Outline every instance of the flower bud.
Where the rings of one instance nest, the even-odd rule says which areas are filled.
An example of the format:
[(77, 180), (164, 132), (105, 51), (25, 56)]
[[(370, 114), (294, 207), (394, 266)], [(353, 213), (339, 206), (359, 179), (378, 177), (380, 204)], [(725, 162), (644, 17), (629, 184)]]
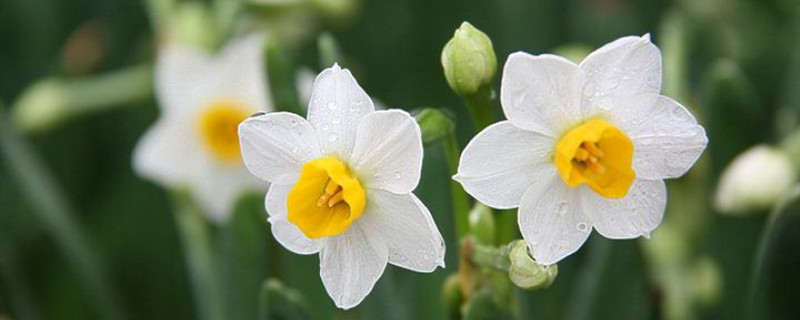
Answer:
[(442, 292), (442, 297), (445, 308), (445, 312), (447, 316), (447, 319), (460, 319), (461, 306), (464, 299), (461, 288), (458, 275), (456, 274), (452, 274), (447, 277), (443, 285)]
[(217, 41), (217, 31), (211, 11), (204, 5), (198, 2), (181, 2), (171, 14), (167, 22), (166, 35), (166, 41), (206, 49), (213, 49)]
[(717, 189), (715, 200), (715, 205), (718, 210), (724, 213), (740, 213), (748, 211), (770, 209), (786, 191), (790, 189), (794, 182), (797, 174), (788, 155), (782, 150), (765, 145), (757, 145), (737, 156), (727, 167), (722, 174)]
[(16, 103), (14, 107), (13, 116), (14, 120), (19, 128), (25, 131), (42, 131), (58, 123), (69, 116), (69, 93), (63, 81), (56, 79), (47, 79), (37, 83), (30, 88), (26, 90)]
[(425, 108), (414, 116), (421, 129), (423, 143), (427, 145), (452, 133), (454, 129), (454, 123), (450, 118), (441, 111), (435, 109)]
[(496, 72), (497, 66), (497, 60), (490, 40), (488, 36), (467, 22), (463, 22), (460, 28), (456, 30), (454, 36), (445, 46), (442, 52), (441, 60), (448, 83), (455, 92), (461, 95), (468, 95), (476, 93), (481, 86), (490, 84)]
[(548, 266), (537, 263), (529, 253), (527, 243), (523, 240), (517, 240), (509, 243), (509, 256), (510, 262), (509, 277), (512, 282), (519, 287), (528, 290), (535, 290), (547, 288), (553, 283), (557, 275), (558, 271), (557, 265), (553, 264)]
[(470, 230), (477, 241), (484, 244), (494, 244), (495, 240), (495, 222), (494, 217), (490, 208), (480, 203), (477, 203), (470, 212), (468, 217)]

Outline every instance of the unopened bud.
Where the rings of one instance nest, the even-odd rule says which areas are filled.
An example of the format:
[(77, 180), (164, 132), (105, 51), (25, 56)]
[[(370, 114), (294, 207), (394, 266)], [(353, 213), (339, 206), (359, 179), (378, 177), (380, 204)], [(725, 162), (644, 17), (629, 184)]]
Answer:
[(461, 95), (468, 95), (476, 93), (482, 86), (490, 84), (495, 75), (497, 67), (497, 61), (490, 38), (467, 22), (463, 22), (461, 26), (455, 32), (454, 36), (445, 46), (442, 52), (441, 60), (448, 83), (455, 92)]
[(509, 244), (509, 256), (510, 262), (509, 277), (512, 282), (519, 287), (528, 290), (535, 290), (547, 288), (553, 283), (557, 275), (558, 271), (557, 265), (543, 265), (536, 262), (530, 254), (527, 244), (524, 240), (515, 240)]
[(469, 225), (471, 233), (478, 242), (485, 244), (494, 244), (495, 240), (495, 222), (492, 210), (488, 207), (480, 203), (477, 203), (469, 213)]
[(419, 125), (421, 130), (423, 143), (427, 145), (452, 133), (455, 125), (451, 119), (441, 111), (435, 109), (425, 108), (414, 116)]
[(26, 90), (16, 103), (13, 116), (18, 127), (25, 131), (41, 131), (53, 126), (70, 115), (68, 106), (70, 98), (69, 94), (63, 81), (55, 79), (48, 79), (37, 83), (30, 88)]

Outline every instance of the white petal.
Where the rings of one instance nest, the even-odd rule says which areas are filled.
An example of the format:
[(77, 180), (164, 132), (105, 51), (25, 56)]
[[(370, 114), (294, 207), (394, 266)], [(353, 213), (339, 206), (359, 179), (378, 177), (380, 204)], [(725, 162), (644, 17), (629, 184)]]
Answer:
[(595, 114), (599, 110), (606, 110), (614, 108), (620, 99), (645, 93), (659, 93), (661, 85), (661, 55), (659, 49), (650, 42), (649, 35), (641, 37), (634, 36), (624, 37), (605, 45), (587, 56), (579, 66), (584, 72), (586, 81), (583, 90), (583, 106), (585, 115)]
[(257, 34), (241, 38), (233, 41), (225, 47), (216, 62), (214, 74), (206, 77), (207, 81), (213, 82), (214, 90), (218, 97), (235, 99), (252, 108), (265, 111), (273, 111), (272, 100), (266, 76), (266, 71), (264, 55), (264, 47), (265, 39), (263, 35)]
[(503, 109), (506, 116), (512, 123), (521, 128), (538, 132), (551, 136), (556, 137), (577, 123), (581, 121), (580, 99), (583, 82), (583, 75), (579, 67), (569, 60), (553, 55), (542, 55), (536, 56), (521, 52), (517, 52), (510, 55), (504, 68), (501, 86), (501, 100)]
[(417, 272), (432, 272), (437, 266), (444, 267), (445, 243), (429, 211), (423, 203), (413, 194), (400, 195), (381, 190), (369, 190), (367, 206), (361, 219), (363, 228), (368, 230), (367, 234), (372, 237), (377, 237), (389, 247), (389, 263)]
[(271, 225), (271, 230), (273, 235), (278, 242), (287, 249), (295, 253), (304, 255), (317, 253), (324, 242), (324, 239), (310, 239), (304, 235), (300, 229), (295, 225), (287, 220), (287, 197), (292, 188), (292, 185), (272, 185), (269, 190), (265, 199), (265, 206), (269, 215), (269, 221)]
[(609, 113), (613, 122), (619, 125), (634, 142), (634, 155), (633, 164), (637, 177), (647, 179), (659, 179), (679, 177), (689, 170), (704, 150), (708, 141), (703, 127), (697, 124), (696, 120), (686, 108), (670, 98), (652, 94), (648, 94), (630, 98), (622, 103), (619, 108)]
[(213, 78), (213, 59), (208, 53), (191, 48), (171, 43), (167, 43), (158, 53), (155, 70), (155, 89), (159, 106), (163, 115), (174, 115), (178, 117), (183, 117), (194, 112), (205, 104), (205, 101), (213, 97), (212, 89), (208, 83), (208, 78)]
[(462, 153), (457, 174), (454, 179), (460, 182), (467, 192), (481, 202), (495, 208), (507, 209), (519, 206), (520, 201), (525, 191), (536, 181), (542, 179), (541, 174), (546, 173), (552, 166), (550, 159), (555, 142), (552, 138), (536, 132), (523, 130), (506, 121), (501, 121), (490, 126), (483, 130), (471, 140)]
[(666, 188), (663, 180), (652, 180), (636, 179), (631, 187), (627, 196), (620, 199), (611, 199), (600, 196), (587, 187), (581, 187), (581, 193), (582, 205), (587, 216), (596, 230), (606, 238), (615, 239), (629, 239), (641, 236), (648, 237), (651, 231), (659, 225), (663, 216), (666, 204)]
[(578, 190), (568, 187), (553, 170), (549, 179), (538, 180), (524, 195), (520, 204), (518, 220), (521, 233), (531, 249), (533, 256), (537, 262), (547, 265), (554, 264), (578, 250), (588, 237), (591, 231), (591, 225), (582, 211)]
[(305, 119), (292, 113), (276, 112), (250, 117), (239, 125), (239, 134), (243, 159), (246, 166), (249, 171), (260, 178), (275, 184), (291, 184), (295, 182), (303, 164), (321, 156), (320, 149), (316, 134), (311, 126)]
[(263, 54), (263, 36), (255, 35), (233, 41), (218, 55), (174, 44), (167, 44), (159, 53), (156, 66), (156, 92), (162, 113), (173, 114), (183, 117), (190, 117), (214, 100), (229, 99), (242, 103), (255, 110), (272, 111), (272, 105), (265, 73)]
[(335, 154), (343, 161), (348, 162), (353, 146), (356, 132), (363, 117), (374, 110), (373, 102), (356, 81), (348, 69), (341, 69), (337, 64), (332, 67), (324, 70), (317, 77), (314, 83), (308, 113), (309, 121), (318, 133), (322, 149), (324, 155)]
[(268, 183), (259, 180), (248, 172), (242, 165), (220, 165), (210, 159), (206, 165), (192, 175), (188, 183), (191, 187), (190, 190), (204, 212), (211, 221), (218, 223), (224, 223), (231, 215), (241, 195), (248, 191), (266, 191)]
[(180, 119), (164, 116), (155, 123), (140, 139), (133, 153), (133, 168), (138, 175), (154, 181), (163, 186), (174, 187), (184, 184), (191, 176), (205, 165), (203, 150), (194, 137), (194, 133)]
[(407, 194), (414, 190), (419, 182), (421, 172), (423, 148), (421, 138), (420, 128), (416, 122), (406, 111), (396, 110), (378, 111), (369, 114), (364, 117), (358, 129), (350, 163), (357, 173), (364, 187), (381, 189), (400, 194)]
[(388, 249), (384, 243), (374, 242), (370, 238), (360, 226), (360, 221), (356, 221), (344, 234), (329, 238), (326, 244), (320, 251), (320, 273), (324, 287), (338, 308), (348, 309), (356, 306), (367, 296), (385, 269), (388, 259)]

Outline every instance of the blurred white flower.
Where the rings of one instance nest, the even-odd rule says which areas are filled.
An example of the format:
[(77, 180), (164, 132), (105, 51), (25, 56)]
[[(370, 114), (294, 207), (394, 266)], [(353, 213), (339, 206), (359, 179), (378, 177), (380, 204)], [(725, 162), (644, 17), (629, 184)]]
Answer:
[(231, 43), (217, 56), (173, 44), (169, 44), (160, 50), (157, 61), (155, 85), (160, 114), (159, 118), (140, 140), (134, 152), (133, 163), (136, 173), (166, 187), (177, 188), (186, 187), (213, 221), (222, 222), (228, 217), (238, 196), (245, 190), (265, 190), (267, 185), (248, 174), (242, 162), (237, 132), (238, 124), (253, 113), (271, 111), (272, 107), (266, 80), (264, 76), (263, 49), (263, 36), (250, 36)]
[(614, 240), (647, 236), (661, 222), (666, 202), (666, 190), (663, 179), (680, 177), (692, 166), (706, 146), (707, 140), (704, 130), (684, 107), (670, 98), (660, 95), (661, 79), (661, 58), (659, 49), (650, 42), (649, 35), (642, 37), (623, 37), (593, 52), (578, 65), (562, 57), (547, 54), (536, 56), (520, 52), (511, 54), (504, 68), (501, 90), (501, 101), (507, 120), (492, 125), (478, 134), (464, 150), (456, 178), (475, 199), (495, 208), (519, 208), (518, 220), (522, 235), (531, 248), (534, 259), (543, 264), (553, 264), (579, 249), (594, 228), (603, 236)]
[(308, 111), (308, 120), (291, 113), (280, 112), (251, 117), (239, 126), (242, 153), (246, 167), (257, 177), (272, 183), (265, 200), (274, 237), (288, 250), (301, 254), (320, 254), (320, 274), (325, 288), (338, 307), (347, 309), (358, 305), (371, 290), (388, 263), (419, 272), (431, 272), (438, 266), (444, 266), (444, 242), (428, 210), (412, 192), (419, 183), (423, 151), (419, 126), (409, 114), (400, 110), (375, 111), (371, 100), (347, 70), (336, 65), (320, 73), (314, 83)]
[(717, 189), (715, 199), (715, 207), (722, 213), (739, 213), (748, 211), (769, 209), (777, 202), (784, 193), (788, 191), (795, 182), (797, 173), (788, 155), (780, 149), (775, 148), (765, 145), (757, 145), (737, 156), (726, 168), (722, 174)]

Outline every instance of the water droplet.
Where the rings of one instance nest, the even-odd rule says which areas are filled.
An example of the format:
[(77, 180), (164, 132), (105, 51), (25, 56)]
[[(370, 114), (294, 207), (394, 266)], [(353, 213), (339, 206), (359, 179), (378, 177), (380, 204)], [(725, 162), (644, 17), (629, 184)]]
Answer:
[(395, 171), (394, 174), (395, 179), (398, 179), (399, 180), (402, 176), (401, 172), (397, 171)]
[(565, 215), (567, 212), (569, 208), (568, 209), (568, 205), (566, 202), (562, 202), (558, 204), (556, 208), (558, 214), (561, 215)]
[(576, 226), (579, 231), (583, 232), (587, 231), (588, 227), (587, 223), (581, 222), (576, 225), (578, 226)]
[(298, 125), (298, 121), (293, 119), (290, 121), (290, 125), (293, 127), (297, 126)]
[(381, 173), (379, 169), (374, 169), (373, 172), (373, 176), (378, 177), (382, 174)]
[(643, 233), (642, 235), (644, 238), (649, 240), (651, 236), (652, 235), (648, 232)]
[(327, 107), (331, 110), (335, 110), (337, 107), (336, 103), (332, 101), (330, 101), (327, 103)]
[(296, 145), (295, 147), (292, 148), (292, 153), (296, 153), (294, 154), (298, 153), (299, 149)]
[(328, 141), (330, 142), (334, 142), (338, 139), (338, 135), (335, 133), (330, 133), (328, 137)]

